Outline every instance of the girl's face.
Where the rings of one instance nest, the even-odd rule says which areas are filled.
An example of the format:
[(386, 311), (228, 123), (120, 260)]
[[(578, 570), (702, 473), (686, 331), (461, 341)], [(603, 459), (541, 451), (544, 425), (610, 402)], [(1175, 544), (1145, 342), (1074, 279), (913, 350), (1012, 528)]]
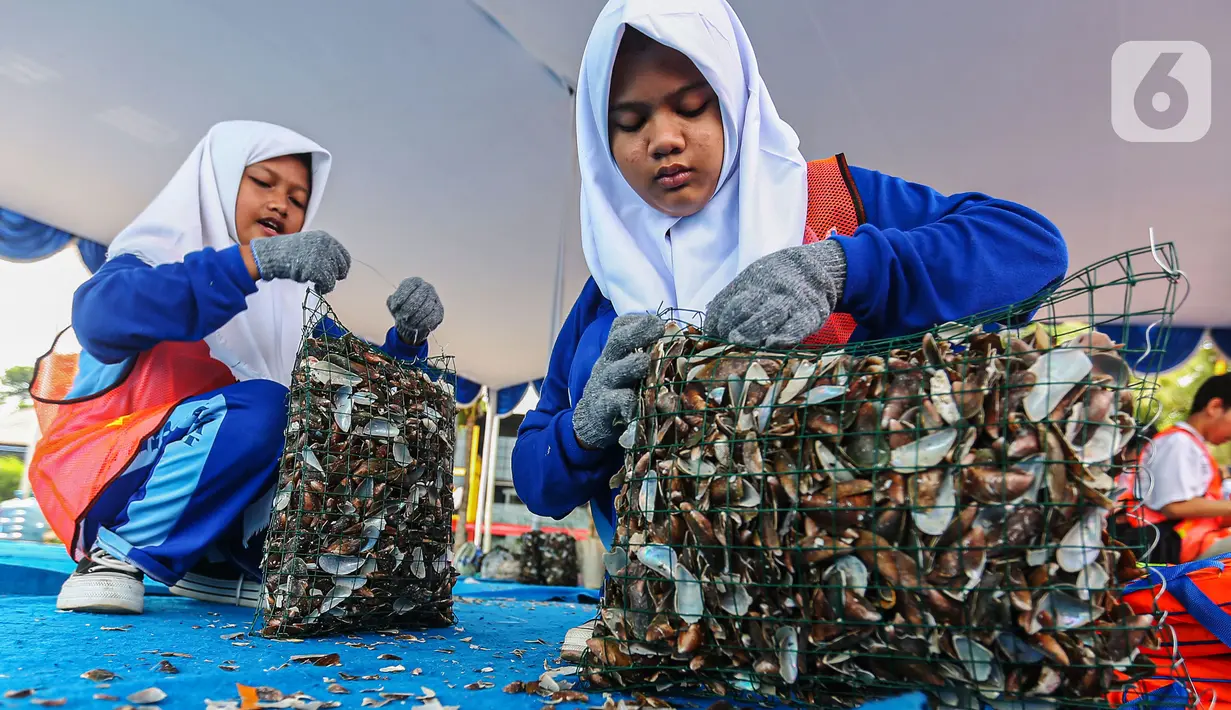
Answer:
[(701, 210), (716, 191), (723, 163), (724, 137), (720, 105), (714, 91), (690, 59), (682, 53), (651, 40), (635, 30), (627, 28), (613, 68), (608, 120), (611, 151), (620, 171), (634, 191), (649, 205), (670, 216), (687, 217)]
[(310, 172), (305, 160), (299, 156), (290, 155), (273, 158), (247, 166), (240, 183), (235, 212), (236, 234), (240, 243), (246, 245), (256, 238), (295, 233), (302, 230), (310, 192)]

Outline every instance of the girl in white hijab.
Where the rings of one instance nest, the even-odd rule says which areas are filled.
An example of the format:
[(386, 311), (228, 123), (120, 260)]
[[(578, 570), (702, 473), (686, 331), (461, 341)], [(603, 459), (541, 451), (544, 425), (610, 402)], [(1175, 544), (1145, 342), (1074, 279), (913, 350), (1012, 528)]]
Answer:
[(557, 337), (537, 408), (526, 416), (512, 457), (516, 491), (532, 512), (560, 519), (588, 502), (600, 536), (609, 546), (615, 523), (610, 480), (624, 459), (616, 441), (632, 416), (636, 386), (646, 375), (649, 355), (638, 352), (663, 334), (662, 311), (700, 322), (713, 337), (752, 346), (783, 348), (903, 335), (1022, 301), (1059, 282), (1067, 268), (1067, 250), (1055, 225), (1026, 207), (973, 192), (945, 196), (926, 186), (848, 165), (842, 155), (809, 163), (800, 153), (796, 132), (778, 115), (742, 24), (725, 0), (610, 0), (596, 21), (583, 56), (577, 100), (583, 250), (592, 275)]
[[(351, 258), (343, 246), (325, 231), (304, 231), (319, 207), (331, 166), (331, 155), (314, 142), (288, 129), (260, 122), (236, 121), (215, 124), (152, 203), (112, 242), (106, 264), (74, 295), (73, 328), (82, 347), (70, 391), (40, 397), (45, 430), (31, 466), (31, 484), (54, 529), (80, 564), (63, 586), (56, 605), (65, 610), (140, 613), (143, 609), (143, 576), (150, 576), (183, 596), (254, 606), (259, 594), (260, 533), (268, 521), (287, 414), (285, 400), (304, 325), (305, 302), (310, 309), (348, 273)], [(399, 358), (425, 357), (427, 335), (441, 322), (444, 312), (433, 287), (417, 278), (404, 280), (388, 303), (394, 322), (383, 349)], [(40, 361), (35, 387), (55, 381), (57, 361)], [(314, 324), (318, 332), (340, 333), (338, 325), (326, 320)]]

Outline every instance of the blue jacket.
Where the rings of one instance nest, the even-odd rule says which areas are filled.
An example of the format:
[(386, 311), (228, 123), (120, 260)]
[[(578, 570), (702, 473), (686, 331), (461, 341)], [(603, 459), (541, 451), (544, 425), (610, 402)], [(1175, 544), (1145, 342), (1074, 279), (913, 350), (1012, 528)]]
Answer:
[[(851, 237), (835, 237), (845, 250), (847, 265), (845, 289), (837, 310), (850, 313), (858, 324), (853, 341), (908, 335), (937, 325), (1024, 301), (1062, 280), (1068, 268), (1067, 247), (1058, 229), (1043, 216), (1021, 205), (972, 192), (945, 196), (928, 187), (874, 171), (849, 166), (867, 219)], [(614, 492), (607, 484), (624, 460), (620, 447), (599, 451), (584, 450), (573, 435), (572, 412), (604, 347), (616, 312), (592, 279), (587, 282), (557, 336), (536, 409), (527, 414), (519, 430), (512, 458), (513, 478), (518, 495), (533, 513), (559, 519), (588, 502), (601, 538), (609, 547), (614, 531)]]
[[(187, 254), (182, 262), (152, 267), (131, 254), (109, 260), (74, 293), (72, 316), (73, 330), (84, 352), (71, 396), (80, 396), (99, 389), (132, 358), (164, 341), (195, 342), (208, 336), (247, 308), (246, 298), (257, 292), (257, 285), (249, 275), (237, 245), (218, 251), (208, 248)], [(428, 350), (427, 342), (418, 347), (405, 344), (391, 327), (381, 350), (405, 361), (424, 358)], [(338, 337), (345, 331), (335, 323), (324, 318), (316, 329)]]

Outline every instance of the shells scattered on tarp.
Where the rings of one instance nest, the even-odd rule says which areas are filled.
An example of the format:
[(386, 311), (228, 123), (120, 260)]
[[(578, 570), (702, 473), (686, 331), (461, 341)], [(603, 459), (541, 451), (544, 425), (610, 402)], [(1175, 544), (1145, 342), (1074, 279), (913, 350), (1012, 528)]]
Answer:
[(1117, 599), (1116, 590), (1141, 574), (1131, 551), (1109, 537), (1106, 525), (1126, 444), (1135, 433), (1134, 402), (1117, 345), (1097, 332), (1057, 343), (1043, 327), (996, 335), (974, 329), (958, 342), (926, 337), (912, 347), (876, 352), (758, 352), (716, 343), (672, 324), (654, 348), (620, 474), (615, 539), (604, 560), (609, 577), (597, 626), (586, 655), (587, 678), (600, 687), (694, 685), (722, 695), (740, 692), (853, 703), (916, 686), (963, 707), (985, 701), (1049, 698), (1087, 701), (1100, 698), (1117, 682), (1116, 671), (1136, 678), (1153, 670), (1138, 648), (1155, 642), (1151, 616), (1138, 616)]
[(580, 577), (576, 542), (572, 536), (566, 533), (545, 533), (541, 531), (533, 530), (525, 533), (519, 538), (520, 548), (518, 557), (520, 564), (518, 581), (524, 584), (554, 586), (578, 586)]
[(169, 661), (163, 660), (156, 665), (153, 670), (159, 672), (170, 674), (177, 674), (181, 671)]
[(299, 637), (394, 627), (441, 626), (453, 623), (452, 588), (456, 575), (451, 563), (453, 456), (455, 444), (455, 403), (453, 390), (444, 377), (447, 358), (411, 364), (391, 358), (355, 336), (306, 338), (293, 376), (286, 439), (265, 551), (265, 591), (262, 636)]

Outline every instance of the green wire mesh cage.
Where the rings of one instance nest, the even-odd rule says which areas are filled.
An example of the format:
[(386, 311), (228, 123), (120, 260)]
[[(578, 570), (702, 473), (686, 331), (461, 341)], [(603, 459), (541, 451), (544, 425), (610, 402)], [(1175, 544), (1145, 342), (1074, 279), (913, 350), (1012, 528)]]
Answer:
[(289, 416), (263, 562), (264, 596), (255, 621), (264, 636), (276, 638), (314, 636), (357, 630), (442, 626), (453, 623), (452, 588), (457, 575), (451, 563), (455, 402), (452, 357), (437, 357), (412, 362), (395, 359), (342, 328), (317, 327), (317, 323), (339, 323), (327, 304), (309, 294), (319, 305), (305, 305), (306, 326), (289, 393)]
[(519, 537), (520, 547), (518, 555), (520, 566), (518, 581), (524, 584), (555, 586), (578, 586), (580, 577), (576, 540), (566, 532), (548, 533), (537, 530), (530, 530)]
[(676, 320), (651, 350), (650, 372), (642, 387), (636, 416), (624, 437), (626, 463), (614, 480), (618, 526), (604, 562), (608, 574), (596, 629), (581, 662), (584, 677), (596, 687), (653, 687), (727, 696), (770, 696), (800, 705), (851, 706), (879, 697), (921, 689), (946, 706), (1104, 705), (1107, 692), (1155, 668), (1142, 650), (1158, 646), (1153, 615), (1135, 613), (1118, 599), (1118, 589), (1141, 575), (1149, 547), (1121, 543), (1108, 533), (1108, 519), (1117, 507), (1117, 477), (1135, 462), (1134, 438), (1150, 416), (1154, 379), (1135, 377), (1131, 366), (1147, 354), (1105, 333), (1133, 322), (1155, 323), (1150, 349), (1164, 349), (1181, 277), (1171, 244), (1122, 253), (1074, 274), (1043, 298), (914, 337), (824, 349), (757, 352), (704, 337)]

